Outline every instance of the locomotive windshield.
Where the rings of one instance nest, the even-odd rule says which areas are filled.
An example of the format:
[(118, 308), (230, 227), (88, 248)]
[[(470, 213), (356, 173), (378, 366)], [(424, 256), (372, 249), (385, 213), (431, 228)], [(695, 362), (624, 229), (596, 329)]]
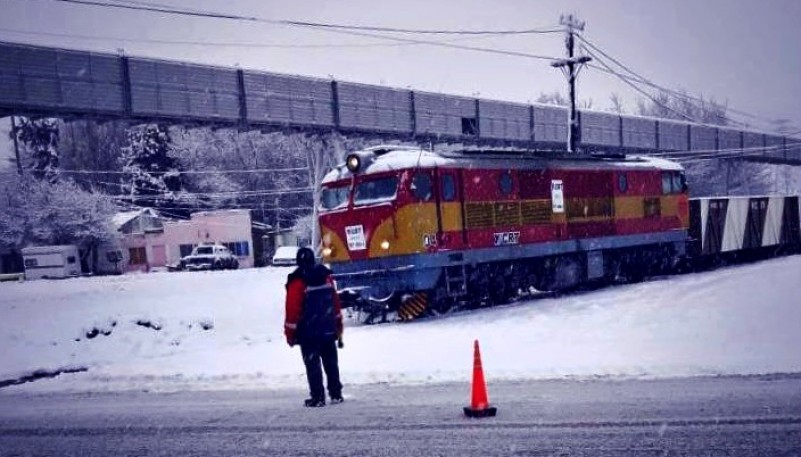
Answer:
[(394, 200), (397, 193), (398, 179), (395, 175), (388, 177), (364, 181), (357, 184), (355, 188), (354, 201), (354, 205), (364, 205)]
[(339, 186), (326, 187), (322, 189), (321, 200), (321, 207), (325, 210), (331, 210), (341, 208), (347, 205), (349, 190), (348, 184), (338, 185)]

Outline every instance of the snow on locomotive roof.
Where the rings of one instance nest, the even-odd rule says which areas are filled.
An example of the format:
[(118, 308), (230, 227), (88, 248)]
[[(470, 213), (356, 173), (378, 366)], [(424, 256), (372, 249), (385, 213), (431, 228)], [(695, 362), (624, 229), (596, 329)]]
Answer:
[[(531, 167), (554, 168), (574, 167), (584, 169), (605, 169), (617, 167), (638, 168), (653, 168), (671, 171), (680, 171), (684, 168), (677, 162), (661, 158), (648, 156), (627, 156), (623, 158), (607, 159), (594, 157), (582, 158), (549, 157), (542, 155), (521, 155), (524, 151), (509, 149), (493, 149), (491, 154), (482, 154), (480, 150), (468, 151), (435, 152), (412, 147), (396, 146), (381, 146), (358, 151), (355, 154), (375, 154), (357, 174), (364, 175), (413, 168), (428, 168), (461, 165), (471, 167), (484, 166), (490, 168), (527, 168)], [(321, 182), (324, 184), (350, 178), (352, 174), (343, 163), (327, 174)]]

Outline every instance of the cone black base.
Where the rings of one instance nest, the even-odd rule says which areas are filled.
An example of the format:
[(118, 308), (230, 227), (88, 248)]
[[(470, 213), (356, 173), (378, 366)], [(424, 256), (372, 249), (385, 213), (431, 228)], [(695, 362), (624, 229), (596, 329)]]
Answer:
[(475, 418), (492, 417), (496, 416), (497, 411), (497, 407), (489, 407), (482, 409), (473, 409), (469, 407), (464, 407), (464, 414), (468, 417)]

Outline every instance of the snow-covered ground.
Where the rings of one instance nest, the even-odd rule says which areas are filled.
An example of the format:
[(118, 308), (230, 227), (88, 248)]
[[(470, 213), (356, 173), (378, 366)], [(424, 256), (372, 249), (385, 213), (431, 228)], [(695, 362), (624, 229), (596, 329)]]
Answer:
[[(472, 340), (480, 339), (485, 372), (489, 379), (531, 379), (608, 376), (659, 377), (717, 374), (746, 374), (801, 371), (801, 255), (754, 264), (556, 298), (539, 299), (416, 322), (364, 326), (349, 322), (345, 334), (346, 349), (339, 351), (343, 381), (348, 385), (379, 382), (408, 383), (468, 380), (472, 370)], [(31, 374), (34, 370), (85, 367), (88, 371), (9, 388), (15, 390), (154, 390), (303, 387), (305, 380), (299, 349), (286, 346), (282, 333), (285, 269), (266, 268), (225, 272), (169, 273), (0, 284), (0, 381)]]

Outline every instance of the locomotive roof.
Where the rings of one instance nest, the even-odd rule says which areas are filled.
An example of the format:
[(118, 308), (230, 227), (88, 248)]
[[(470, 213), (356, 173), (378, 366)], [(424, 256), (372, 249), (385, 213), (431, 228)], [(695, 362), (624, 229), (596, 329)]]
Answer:
[[(440, 167), (463, 168), (515, 169), (565, 168), (578, 169), (613, 169), (626, 168), (655, 169), (675, 171), (683, 170), (682, 166), (676, 162), (660, 158), (645, 156), (630, 156), (614, 158), (600, 158), (596, 157), (580, 158), (550, 157), (538, 152), (507, 149), (475, 150), (461, 150), (449, 152), (438, 152), (403, 146), (381, 146), (358, 151), (354, 153), (371, 158), (357, 174), (365, 175), (412, 168), (427, 168)], [(350, 178), (354, 174), (342, 163), (324, 177), (323, 184)]]

